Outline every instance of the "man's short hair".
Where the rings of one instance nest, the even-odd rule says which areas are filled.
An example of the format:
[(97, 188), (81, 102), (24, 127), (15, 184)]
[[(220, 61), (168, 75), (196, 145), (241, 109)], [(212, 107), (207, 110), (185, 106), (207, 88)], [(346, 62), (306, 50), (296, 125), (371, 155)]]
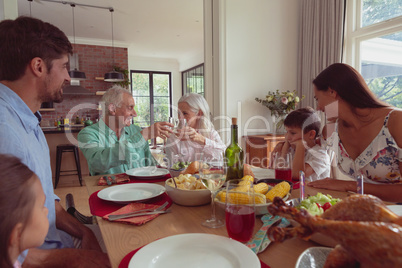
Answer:
[(30, 17), (21, 16), (14, 20), (4, 20), (0, 22), (0, 80), (16, 81), (24, 75), (26, 68), (33, 58), (38, 57), (44, 60), (44, 61), (49, 72), (52, 67), (52, 61), (61, 58), (65, 55), (72, 54), (72, 46), (65, 34), (60, 29), (49, 23)]
[(131, 95), (131, 93), (126, 89), (120, 86), (116, 85), (114, 85), (114, 86), (107, 90), (106, 92), (103, 96), (101, 101), (104, 102), (105, 107), (105, 111), (107, 111), (110, 104), (112, 104), (116, 106), (117, 107), (121, 107), (121, 103), (122, 103), (124, 98), (124, 94), (128, 94)]
[(310, 107), (305, 107), (307, 108), (302, 108), (295, 110), (288, 114), (284, 121), (284, 125), (288, 127), (297, 127), (302, 129), (304, 134), (312, 130), (316, 130), (316, 136), (319, 134), (321, 125), (320, 119), (314, 109)]

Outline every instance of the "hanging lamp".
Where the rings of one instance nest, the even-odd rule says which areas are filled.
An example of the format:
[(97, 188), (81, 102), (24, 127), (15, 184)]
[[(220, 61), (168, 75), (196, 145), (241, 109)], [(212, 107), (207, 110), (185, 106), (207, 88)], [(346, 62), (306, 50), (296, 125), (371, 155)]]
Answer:
[[(125, 81), (124, 75), (121, 73), (114, 70), (112, 70), (112, 71), (105, 74), (104, 77), (104, 81), (109, 82), (120, 82)], [(113, 26), (113, 14), (114, 10), (113, 8), (109, 8), (109, 10), (111, 13), (111, 17), (112, 35), (112, 65), (114, 68), (114, 45)]]
[[(78, 80), (85, 80), (86, 78), (86, 76), (84, 72), (80, 71), (75, 67), (74, 70), (70, 70), (69, 73), (71, 79)], [(74, 11), (75, 5), (74, 3), (70, 3), (71, 8), (72, 6), (73, 24), (73, 30), (74, 44), (74, 48), (75, 46), (75, 25), (74, 20), (75, 22)], [(77, 57), (73, 57), (75, 58), (75, 66), (77, 66)]]

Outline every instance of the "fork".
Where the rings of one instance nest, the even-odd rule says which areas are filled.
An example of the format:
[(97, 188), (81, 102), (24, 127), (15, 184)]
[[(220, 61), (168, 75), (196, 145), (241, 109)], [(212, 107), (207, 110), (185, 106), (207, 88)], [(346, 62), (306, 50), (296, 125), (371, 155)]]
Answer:
[(123, 214), (115, 215), (111, 215), (109, 216), (109, 220), (111, 221), (123, 218), (127, 218), (137, 216), (135, 215), (140, 214), (146, 212), (156, 212), (156, 213), (163, 210), (169, 203), (167, 200), (164, 204), (159, 207), (155, 209), (145, 209), (132, 212)]

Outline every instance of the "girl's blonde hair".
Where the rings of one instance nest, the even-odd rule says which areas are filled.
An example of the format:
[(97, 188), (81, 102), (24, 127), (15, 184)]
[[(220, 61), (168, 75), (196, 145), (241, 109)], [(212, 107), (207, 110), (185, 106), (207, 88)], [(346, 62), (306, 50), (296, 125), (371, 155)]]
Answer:
[(210, 117), (210, 111), (208, 103), (202, 95), (195, 93), (188, 93), (184, 95), (179, 99), (178, 103), (182, 103), (184, 102), (188, 104), (189, 105), (192, 112), (197, 113), (200, 111), (203, 112), (201, 116), (197, 115), (198, 119), (197, 117), (198, 123), (197, 128), (200, 134), (204, 136), (209, 138), (211, 132), (214, 128), (211, 122)]

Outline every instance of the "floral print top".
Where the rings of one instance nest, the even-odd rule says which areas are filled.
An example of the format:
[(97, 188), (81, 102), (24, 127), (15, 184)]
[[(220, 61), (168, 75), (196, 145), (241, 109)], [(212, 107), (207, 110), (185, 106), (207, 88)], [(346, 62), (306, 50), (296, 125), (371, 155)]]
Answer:
[(402, 159), (402, 150), (397, 144), (391, 135), (388, 128), (388, 119), (393, 110), (391, 110), (385, 118), (383, 126), (379, 133), (362, 153), (353, 161), (348, 154), (343, 145), (338, 134), (338, 125), (336, 122), (336, 129), (332, 135), (327, 140), (327, 146), (334, 151), (337, 157), (338, 165), (339, 169), (344, 173), (354, 178), (356, 177), (355, 170), (357, 170), (363, 175), (365, 182), (374, 183), (393, 183), (395, 184), (402, 183), (401, 173), (399, 168), (399, 164)]

